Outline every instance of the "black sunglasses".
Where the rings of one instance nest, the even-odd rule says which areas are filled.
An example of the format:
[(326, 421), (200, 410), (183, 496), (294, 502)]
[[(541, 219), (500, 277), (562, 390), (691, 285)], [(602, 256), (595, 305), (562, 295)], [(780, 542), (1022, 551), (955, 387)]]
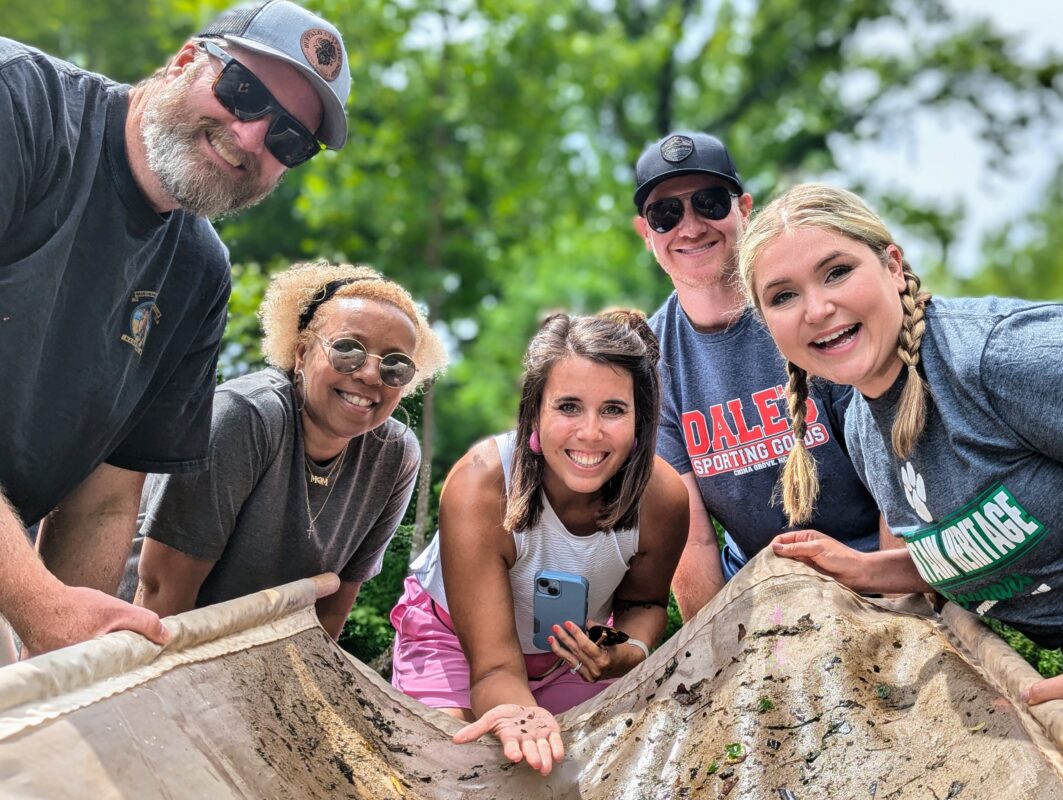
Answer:
[[(698, 215), (714, 221), (722, 220), (730, 213), (732, 206), (732, 199), (740, 196), (725, 187), (706, 187), (693, 193), (690, 197), (691, 206)], [(684, 204), (681, 198), (672, 196), (660, 199), (645, 207), (644, 216), (651, 228), (656, 232), (661, 234), (669, 232), (678, 225), (684, 215)]]
[(278, 161), (286, 167), (293, 168), (305, 162), (326, 148), (324, 144), (277, 101), (261, 81), (250, 70), (212, 42), (202, 41), (197, 44), (207, 53), (220, 59), (224, 66), (213, 82), (212, 89), (217, 100), (240, 121), (250, 121), (272, 114), (273, 118), (264, 141), (267, 148)]
[(350, 374), (360, 369), (370, 357), (379, 360), (379, 372), (382, 383), (393, 388), (400, 388), (410, 383), (415, 376), (417, 368), (413, 360), (405, 354), (393, 353), (382, 356), (369, 353), (361, 342), (351, 337), (340, 338), (333, 341), (324, 338), (310, 330), (314, 336), (320, 340), (327, 353), (332, 368), (342, 374)]
[(589, 639), (599, 646), (615, 646), (624, 643), (630, 638), (628, 634), (611, 626), (601, 625), (595, 625), (588, 628), (587, 635)]

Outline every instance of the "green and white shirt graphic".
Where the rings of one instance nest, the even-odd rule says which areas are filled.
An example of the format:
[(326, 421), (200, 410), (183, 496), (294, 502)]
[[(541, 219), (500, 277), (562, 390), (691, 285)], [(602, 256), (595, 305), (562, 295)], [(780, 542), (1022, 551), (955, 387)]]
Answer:
[[(942, 595), (965, 608), (984, 614), (1000, 601), (1026, 592), (1034, 581), (1032, 577), (1008, 569), (1044, 537), (1047, 527), (1029, 513), (1002, 484), (996, 484), (941, 523), (903, 536), (910, 554), (921, 576)], [(973, 591), (965, 592), (959, 588), (973, 580), (983, 581), (992, 575), (992, 582)], [(1042, 592), (1052, 589), (1046, 583), (1038, 587)]]
[(925, 380), (927, 405), (924, 430), (913, 452), (905, 460), (892, 453), (891, 430), (907, 371), (879, 399), (854, 395), (846, 420), (845, 438), (855, 465), (894, 533), (903, 537), (918, 572), (935, 590), (960, 606), (1011, 625), (1046, 647), (1063, 645), (1063, 305), (998, 299), (946, 300), (935, 298), (928, 307), (919, 368)]

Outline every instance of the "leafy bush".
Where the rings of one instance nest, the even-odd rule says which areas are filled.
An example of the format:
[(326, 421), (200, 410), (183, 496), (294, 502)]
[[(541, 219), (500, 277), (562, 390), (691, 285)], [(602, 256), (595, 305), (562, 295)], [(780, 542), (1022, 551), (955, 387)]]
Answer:
[(670, 593), (667, 611), (667, 622), (665, 631), (662, 640), (662, 644), (678, 631), (683, 624), (683, 620), (674, 595)]
[(341, 647), (364, 663), (368, 663), (381, 654), (391, 645), (395, 633), (389, 622), (389, 613), (402, 592), (402, 585), (407, 573), (412, 525), (400, 525), (385, 554), (381, 573), (363, 584), (356, 603), (347, 620), (338, 642)]
[(348, 617), (338, 643), (342, 648), (361, 661), (367, 664), (388, 649), (394, 639), (394, 632), (386, 615), (381, 615), (376, 609), (356, 604)]
[(1044, 677), (1052, 677), (1063, 673), (1063, 655), (1059, 649), (1050, 650), (1041, 648), (1024, 635), (1001, 622), (987, 618), (982, 618), (985, 623), (1014, 649)]

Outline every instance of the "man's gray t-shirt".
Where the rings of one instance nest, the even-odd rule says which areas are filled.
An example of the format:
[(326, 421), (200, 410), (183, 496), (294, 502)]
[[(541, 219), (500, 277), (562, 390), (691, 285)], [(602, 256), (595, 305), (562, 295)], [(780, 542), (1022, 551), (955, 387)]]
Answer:
[(997, 298), (933, 300), (928, 307), (919, 365), (929, 388), (925, 429), (909, 459), (900, 459), (892, 452), (890, 433), (907, 370), (884, 395), (871, 401), (857, 394), (849, 409), (846, 431), (854, 462), (874, 493), (892, 531), (903, 536), (921, 576), (945, 597), (976, 613), (1000, 619), (1048, 648), (1063, 645), (1063, 306)]
[[(694, 471), (707, 511), (720, 522), (749, 558), (789, 527), (780, 503), (775, 501), (777, 481), (793, 442), (785, 391), (787, 378), (781, 357), (767, 330), (751, 310), (722, 332), (702, 333), (693, 328), (674, 292), (649, 321), (661, 345), (662, 411), (657, 450), (681, 475)], [(851, 388), (812, 380), (806, 442), (820, 469), (821, 494), (814, 517), (805, 527), (816, 529), (867, 552), (877, 548), (879, 511), (857, 475), (845, 449), (842, 431)]]
[(227, 253), (208, 221), (177, 210), (163, 215), (154, 211), (134, 180), (124, 142), (130, 89), (8, 39), (0, 40), (0, 485), (27, 526), (42, 518), (102, 463), (140, 472), (180, 472), (204, 468), (218, 348), (225, 323), (230, 283)]
[(413, 491), (421, 455), (415, 434), (393, 418), (373, 432), (352, 439), (329, 487), (310, 484), (309, 504), (316, 516), (313, 535), (308, 535), (307, 485), (302, 431), (291, 381), (284, 372), (272, 368), (230, 380), (219, 387), (215, 396), (208, 471), (192, 475), (150, 475), (142, 499), (140, 533), (196, 558), (216, 562), (200, 589), (196, 605), (200, 607), (328, 571), (337, 572), (343, 581), (361, 582), (379, 573), (384, 553), (403, 516)]

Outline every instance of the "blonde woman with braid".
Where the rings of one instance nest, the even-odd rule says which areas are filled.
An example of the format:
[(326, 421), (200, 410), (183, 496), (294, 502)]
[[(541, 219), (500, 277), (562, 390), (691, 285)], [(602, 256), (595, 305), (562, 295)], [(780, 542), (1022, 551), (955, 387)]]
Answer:
[[(907, 549), (861, 554), (817, 532), (799, 531), (780, 534), (771, 545), (777, 554), (807, 562), (859, 592), (933, 591), (971, 611), (1006, 622), (1047, 648), (1063, 645), (1063, 366), (1063, 305), (1006, 299), (931, 299), (881, 220), (853, 193), (818, 185), (801, 185), (771, 203), (749, 226), (739, 247), (742, 283), (787, 361), (795, 434), (803, 427), (801, 400), (813, 375), (856, 388), (844, 429), (853, 461), (882, 510), (889, 528), (906, 542)], [(816, 506), (818, 483), (813, 455), (801, 446), (795, 447), (782, 477), (784, 506), (792, 525), (802, 525)], [(1031, 704), (1063, 696), (1063, 678), (1034, 683), (1027, 695)]]

